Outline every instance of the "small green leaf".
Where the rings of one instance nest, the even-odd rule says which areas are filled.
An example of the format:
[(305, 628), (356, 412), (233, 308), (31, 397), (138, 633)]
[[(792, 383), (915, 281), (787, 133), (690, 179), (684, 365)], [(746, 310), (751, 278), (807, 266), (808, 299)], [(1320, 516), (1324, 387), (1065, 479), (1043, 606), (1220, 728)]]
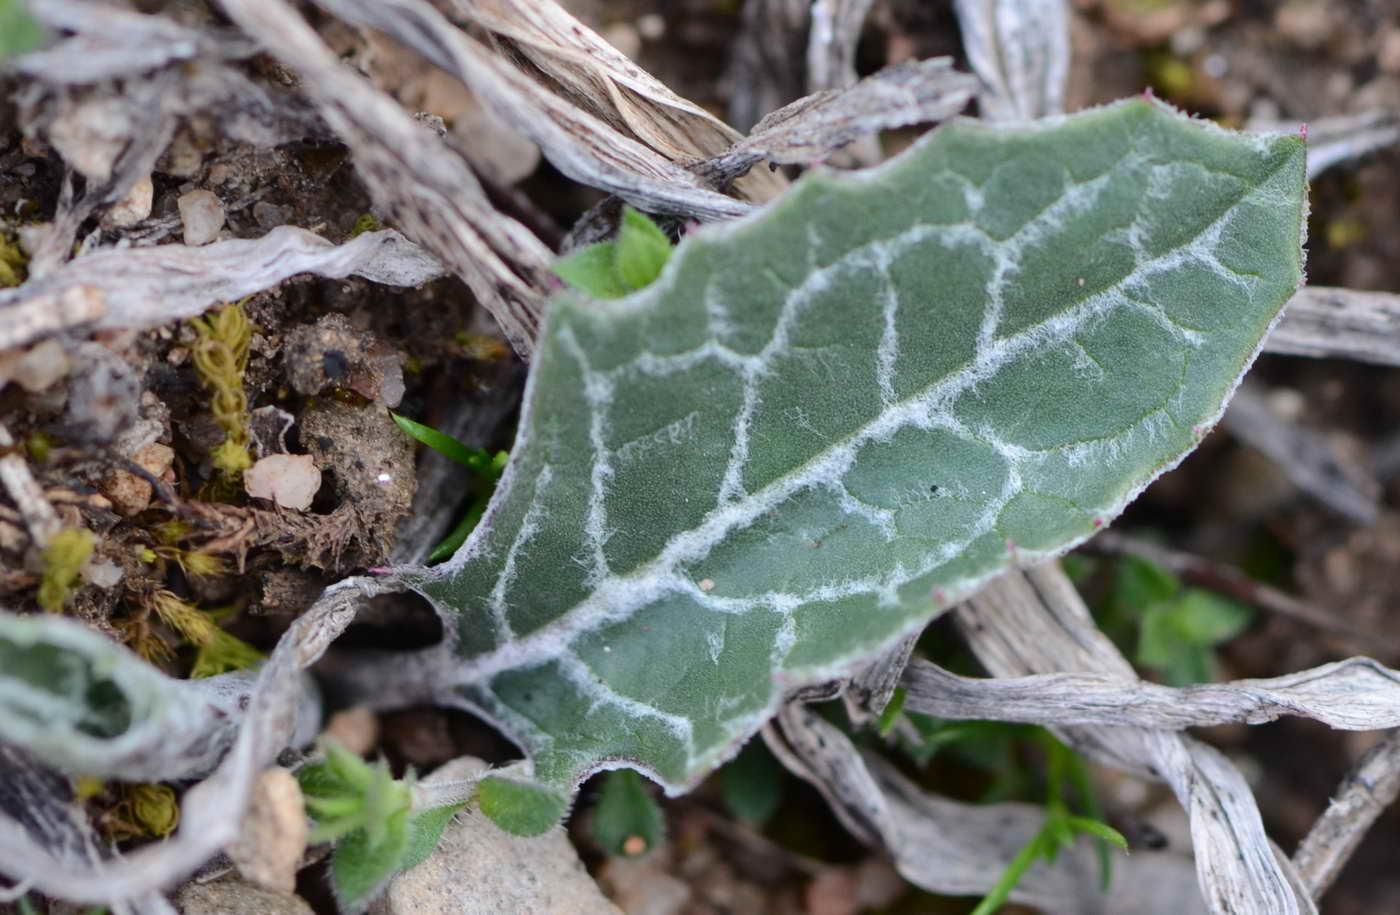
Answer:
[(478, 783), (477, 792), (478, 804), (483, 813), (509, 833), (524, 836), (540, 835), (559, 823), (568, 805), (568, 798), (560, 793), (538, 785), (497, 776), (487, 776)]
[(737, 819), (754, 826), (762, 826), (774, 815), (782, 801), (785, 771), (760, 739), (748, 742), (736, 757), (720, 771), (722, 796), (727, 807)]
[(1235, 637), (1248, 626), (1253, 616), (1252, 609), (1206, 590), (1192, 588), (1186, 590), (1176, 603), (1173, 614), (1175, 624), (1182, 637), (1202, 646), (1214, 646)]
[(617, 270), (616, 243), (612, 242), (599, 242), (582, 248), (556, 262), (552, 268), (555, 274), (585, 295), (598, 300), (610, 300), (624, 297), (634, 291), (622, 279)]
[(492, 455), (484, 450), (471, 448), (449, 435), (396, 413), (390, 411), (391, 416), (396, 424), (413, 438), (423, 444), (482, 475), (490, 477), (496, 461)]
[(351, 915), (364, 911), (398, 871), (409, 845), (409, 811), (402, 810), (385, 822), (376, 841), (367, 829), (358, 829), (344, 836), (335, 846), (331, 864), (332, 886), (342, 912)]
[(1068, 825), (1075, 831), (1093, 836), (1118, 848), (1124, 852), (1128, 851), (1128, 844), (1126, 839), (1121, 833), (1104, 823), (1090, 818), (1078, 816), (1071, 816), (1067, 818)]
[(1049, 847), (1046, 830), (1042, 830), (1020, 849), (996, 883), (973, 911), (970, 915), (994, 915), (1009, 898), (1010, 894), (1035, 861), (1046, 853)]
[(1238, 634), (1249, 622), (1253, 613), (1244, 606), (1200, 589), (1188, 589), (1173, 601), (1152, 605), (1141, 618), (1135, 660), (1142, 665), (1157, 670), (1168, 685), (1183, 686), (1209, 681), (1213, 678), (1214, 656), (1211, 648)]
[(888, 736), (893, 729), (898, 720), (906, 699), (907, 691), (902, 687), (896, 687), (892, 696), (880, 715), (877, 725), (877, 731), (882, 738)]
[(390, 823), (411, 807), (411, 787), (406, 781), (395, 780), (383, 759), (373, 765), (329, 740), (325, 745), (326, 760), (305, 765), (297, 773), (308, 812), (314, 821), (312, 836), (315, 841), (336, 841), (353, 832), (365, 830), (371, 844), (377, 844)]
[(662, 842), (664, 830), (664, 817), (659, 807), (647, 789), (640, 775), (635, 770), (623, 769), (607, 773), (603, 780), (603, 787), (593, 812), (592, 829), (594, 837), (608, 854), (627, 857), (638, 857), (652, 850)]
[(1139, 664), (1150, 667), (1163, 667), (1171, 663), (1182, 647), (1182, 641), (1173, 624), (1172, 615), (1172, 606), (1168, 604), (1161, 604), (1150, 607), (1141, 615), (1138, 643), (1135, 659)]
[(1132, 554), (1121, 557), (1115, 573), (1111, 598), (1116, 607), (1129, 616), (1146, 611), (1155, 604), (1173, 599), (1181, 588), (1180, 579), (1163, 567), (1144, 558)]
[(645, 288), (654, 282), (669, 259), (673, 250), (669, 239), (648, 216), (630, 207), (624, 207), (614, 255), (616, 259), (617, 274), (625, 285), (634, 290)]
[(0, 60), (32, 50), (39, 46), (44, 36), (43, 29), (30, 13), (24, 0), (0, 0)]
[(426, 860), (436, 847), (445, 829), (457, 812), (464, 808), (467, 804), (461, 803), (426, 810), (410, 816), (408, 841), (399, 864), (399, 870), (407, 870)]
[(485, 503), (478, 504), (474, 503), (450, 533), (429, 554), (426, 561), (430, 564), (441, 562), (451, 557), (467, 538), (475, 527), (484, 513)]

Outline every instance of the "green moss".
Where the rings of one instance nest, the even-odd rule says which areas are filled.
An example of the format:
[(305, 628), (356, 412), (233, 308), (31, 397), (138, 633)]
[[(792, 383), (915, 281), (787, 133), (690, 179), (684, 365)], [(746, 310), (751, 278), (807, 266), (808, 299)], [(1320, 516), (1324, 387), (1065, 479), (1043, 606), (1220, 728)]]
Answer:
[(37, 597), (40, 606), (50, 612), (61, 613), (77, 582), (81, 568), (91, 556), (95, 541), (94, 535), (84, 528), (72, 527), (62, 529), (52, 537), (43, 550), (44, 569)]
[(371, 213), (366, 212), (360, 215), (356, 220), (347, 236), (347, 240), (355, 238), (364, 233), (380, 230), (381, 226), (379, 220)]
[(250, 439), (248, 402), (243, 386), (253, 328), (238, 302), (191, 321), (198, 337), (192, 351), (194, 364), (203, 384), (211, 391), (211, 410), (215, 421), (225, 433), (224, 441), (210, 452), (214, 466), (222, 472), (226, 482), (235, 480), (253, 463), (248, 447)]
[(17, 286), (24, 282), (27, 277), (27, 266), (28, 259), (22, 251), (14, 237), (0, 233), (0, 287), (12, 287)]

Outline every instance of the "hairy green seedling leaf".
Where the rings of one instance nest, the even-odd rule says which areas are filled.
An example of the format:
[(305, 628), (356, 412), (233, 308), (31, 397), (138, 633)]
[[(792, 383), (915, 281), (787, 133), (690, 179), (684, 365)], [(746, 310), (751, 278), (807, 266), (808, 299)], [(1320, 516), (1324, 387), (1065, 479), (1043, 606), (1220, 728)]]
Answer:
[(663, 231), (647, 216), (629, 207), (624, 207), (615, 253), (617, 271), (623, 282), (633, 290), (645, 288), (657, 279), (672, 253), (672, 245)]
[(481, 779), (477, 787), (477, 801), (480, 809), (505, 830), (514, 834), (529, 836), (542, 834), (558, 823), (567, 809), (569, 797), (562, 792), (500, 776), (489, 776)]
[(604, 777), (602, 790), (593, 812), (593, 835), (608, 854), (617, 856), (638, 857), (655, 848), (662, 840), (664, 832), (664, 820), (661, 810), (648, 791), (640, 775), (628, 768), (608, 772)]
[(616, 240), (596, 243), (585, 247), (560, 260), (553, 269), (559, 277), (582, 293), (598, 300), (618, 299), (649, 285), (657, 279), (672, 253), (671, 241), (650, 218), (630, 207), (624, 207)]
[(334, 842), (331, 872), (333, 888), (342, 910), (348, 913), (362, 912), (398, 873), (420, 863), (431, 853), (452, 817), (464, 804), (452, 804), (421, 810), (413, 809), (412, 775), (396, 781), (383, 761), (373, 764), (332, 742), (326, 742), (324, 759), (304, 765), (297, 773), (307, 810), (314, 822), (311, 840)]
[(783, 784), (786, 771), (761, 741), (751, 741), (720, 771), (722, 797), (732, 815), (750, 825), (762, 826), (776, 813), (783, 799)]
[[(1059, 555), (1110, 521), (1144, 486), (1191, 450), (1214, 421), (1301, 277), (1305, 151), (1299, 137), (1232, 134), (1142, 98), (1042, 123), (1004, 127), (957, 121), (936, 130), (885, 166), (851, 176), (814, 173), (756, 216), (689, 234), (651, 286), (620, 299), (599, 302), (565, 291), (553, 301), (533, 364), (516, 447), (486, 516), (449, 563), (400, 573), (445, 616), (453, 662), (438, 698), (482, 713), (528, 751), (527, 773), (558, 815), (582, 777), (622, 763), (642, 770), (674, 793), (688, 789), (737, 750), (793, 687), (847, 672), (1006, 568)], [(540, 825), (512, 814), (525, 782), (508, 798), (482, 782), (481, 808), (508, 827)]]

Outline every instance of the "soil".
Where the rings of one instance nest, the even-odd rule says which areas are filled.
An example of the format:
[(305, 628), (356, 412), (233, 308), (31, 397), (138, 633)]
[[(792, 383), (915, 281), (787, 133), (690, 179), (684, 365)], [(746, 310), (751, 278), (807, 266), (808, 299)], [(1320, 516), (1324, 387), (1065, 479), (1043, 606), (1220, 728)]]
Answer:
[[(407, 291), (352, 280), (297, 278), (241, 304), (254, 329), (242, 388), (268, 430), (257, 438), (264, 453), (312, 454), (324, 480), (309, 510), (293, 512), (224, 488), (209, 455), (222, 437), (192, 355), (200, 336), (188, 322), (141, 333), (100, 334), (82, 369), (42, 389), (0, 388), (0, 421), (35, 459), (29, 462), (59, 515), (97, 534), (97, 558), (123, 571), (116, 587), (80, 586), (67, 612), (122, 640), (150, 637), (148, 597), (159, 589), (206, 608), (227, 607), (227, 629), (264, 652), (329, 581), (391, 561), (405, 521), (434, 500), (469, 501), (464, 477), (450, 478), (448, 493), (417, 490), (414, 448), (387, 416), (386, 405), (431, 426), (458, 428), (470, 446), (508, 450), (525, 372), (464, 285), (450, 277)], [(1357, 466), (1373, 470), (1383, 486), (1379, 518), (1366, 527), (1338, 516), (1292, 487), (1267, 461), (1221, 431), (1144, 495), (1114, 527), (1249, 570), (1370, 632), (1388, 633), (1388, 611), (1400, 598), (1400, 371), (1350, 363), (1265, 356), (1254, 371), (1274, 402)], [(1235, 0), (1075, 0), (1069, 109), (1152, 90), (1183, 108), (1237, 127), (1254, 118), (1296, 122), (1376, 108), (1400, 112), (1400, 20), (1394, 0)], [(972, 904), (915, 891), (842, 831), (813, 790), (788, 776), (781, 809), (761, 830), (731, 819), (717, 778), (686, 799), (664, 802), (671, 838), (665, 849), (641, 861), (607, 860), (578, 816), (570, 832), (606, 889), (621, 901), (655, 886), (675, 892), (680, 912), (964, 912)], [(285, 222), (343, 240), (374, 210), (342, 146), (315, 140), (263, 151), (228, 139), (206, 123), (187, 125), (155, 168), (151, 224), (176, 216), (181, 193), (212, 187), (229, 207), (225, 237), (256, 237)], [(575, 0), (569, 7), (678, 93), (725, 116), (735, 88), (728, 64), (741, 33), (740, 3), (711, 0)], [(1400, 149), (1390, 148), (1333, 169), (1312, 184), (1308, 273), (1312, 284), (1400, 291)], [(1287, 719), (1267, 726), (1212, 729), (1206, 736), (1251, 773), (1270, 834), (1290, 852), (1372, 738)], [(518, 137), (484, 136), (478, 125), (453, 136), (481, 144), (472, 164), (496, 178), (553, 244), (601, 196), (565, 180), (538, 156), (521, 169)], [(459, 713), (413, 709), (380, 716), (378, 749), (396, 765), (426, 768), (466, 752), (500, 761), (513, 752), (487, 726)], [(1261, 610), (1250, 628), (1217, 652), (1221, 678), (1268, 677), (1354, 655), (1357, 646)], [(880, 0), (861, 39), (858, 65), (863, 74), (906, 58), (950, 54), (966, 69), (951, 6), (914, 0)], [(474, 122), (473, 101), (388, 45), (374, 47), (336, 22), (323, 21), (325, 38), (345, 53), (368, 55), (371, 77), (409, 104), (444, 116), (450, 129)], [(0, 104), (0, 211), (43, 220), (57, 202), (63, 166), (53, 150), (18, 135), (13, 108)], [(1330, 914), (1388, 911), (1399, 897), (1400, 812), (1382, 816), (1324, 902)], [(11, 504), (0, 500), (0, 596), (11, 610), (34, 610), (40, 563)], [(346, 636), (346, 644), (425, 644), (438, 634), (420, 608), (373, 614)], [(173, 450), (164, 466), (145, 467), (121, 435), (137, 425)], [(969, 798), (985, 787), (983, 774), (953, 765), (939, 768), (938, 790)], [(172, 649), (156, 660), (177, 677), (188, 674), (194, 650), (158, 624), (153, 635)], [(227, 566), (221, 575), (200, 577), (181, 567), (180, 551), (217, 555)], [(100, 358), (112, 360), (120, 377), (95, 394), (78, 391)], [(1160, 792), (1136, 792), (1126, 819), (1151, 819), (1164, 807)], [(1379, 651), (1377, 661), (1397, 667), (1400, 658)]]

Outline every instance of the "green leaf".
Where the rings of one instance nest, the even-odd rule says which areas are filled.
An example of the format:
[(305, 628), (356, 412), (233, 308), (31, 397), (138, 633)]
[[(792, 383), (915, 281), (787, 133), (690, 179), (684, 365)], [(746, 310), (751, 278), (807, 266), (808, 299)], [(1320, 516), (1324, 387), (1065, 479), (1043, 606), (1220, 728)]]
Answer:
[(1104, 823), (1090, 818), (1077, 816), (1069, 816), (1066, 823), (1075, 831), (1088, 834), (1104, 841), (1123, 851), (1128, 851), (1128, 844), (1126, 838), (1116, 830)]
[(1157, 669), (1169, 685), (1183, 686), (1211, 681), (1214, 662), (1212, 647), (1235, 636), (1247, 626), (1253, 612), (1240, 604), (1199, 589), (1186, 589), (1177, 600), (1152, 606), (1141, 618), (1136, 659), (1139, 664)]
[(600, 300), (618, 299), (654, 283), (673, 251), (669, 238), (649, 217), (630, 207), (624, 207), (616, 241), (589, 245), (560, 260), (552, 268), (560, 278), (584, 294)]
[(664, 820), (661, 810), (648, 791), (639, 774), (629, 768), (608, 772), (603, 781), (603, 787), (593, 812), (592, 829), (595, 838), (608, 854), (617, 856), (638, 857), (652, 850), (661, 843), (664, 832)]
[(881, 712), (877, 725), (877, 732), (883, 737), (887, 737), (892, 731), (899, 718), (906, 700), (907, 692), (903, 687), (896, 687), (890, 699), (885, 707)]
[(785, 770), (761, 741), (752, 739), (720, 772), (722, 796), (727, 807), (737, 819), (754, 826), (761, 826), (771, 818), (782, 802)]
[(1181, 588), (1181, 580), (1164, 567), (1139, 556), (1127, 555), (1120, 558), (1114, 577), (1111, 599), (1115, 607), (1126, 617), (1130, 618), (1146, 611), (1153, 605), (1173, 599)]
[(466, 540), (484, 513), (485, 504), (473, 504), (446, 538), (431, 551), (426, 560), (429, 564), (440, 562), (450, 557)]
[(496, 475), (496, 462), (492, 455), (481, 449), (470, 448), (455, 438), (436, 429), (390, 411), (391, 416), (396, 424), (415, 440), (484, 476), (494, 479)]
[(499, 724), (530, 754), (530, 771), (560, 812), (581, 778), (614, 764), (634, 765), (676, 792), (692, 787), (760, 727), (791, 688), (852, 669), (1006, 568), (1059, 555), (1110, 521), (1137, 492), (1190, 451), (1213, 422), (1300, 278), (1305, 149), (1297, 136), (1244, 136), (1183, 117), (1158, 102), (1137, 99), (1042, 124), (992, 127), (960, 121), (939, 128), (898, 158), (858, 177), (815, 173), (756, 216), (689, 234), (657, 282), (624, 299), (597, 302), (566, 291), (552, 301), (534, 360), (516, 446), (486, 517), (448, 563), (399, 575), (437, 607), (454, 633), (454, 699)]
[(649, 217), (630, 207), (624, 207), (615, 252), (617, 274), (630, 291), (644, 288), (656, 280), (672, 253), (672, 247), (669, 239)]
[(616, 244), (612, 242), (599, 242), (580, 249), (555, 263), (552, 270), (564, 281), (586, 295), (601, 300), (620, 299), (635, 290), (624, 282), (617, 269)]
[(400, 865), (409, 847), (409, 811), (402, 810), (385, 823), (381, 835), (372, 838), (369, 829), (358, 829), (348, 834), (335, 845), (331, 865), (332, 886), (342, 912), (351, 915), (364, 911), (386, 886), (389, 880), (402, 869)]
[(44, 31), (37, 21), (32, 17), (24, 0), (0, 0), (0, 60), (32, 50), (39, 46), (44, 36)]
[(477, 798), (480, 809), (503, 829), (516, 835), (531, 836), (543, 834), (560, 821), (568, 805), (568, 796), (537, 785), (499, 776), (487, 776), (477, 784)]
[(445, 829), (457, 813), (467, 805), (462, 803), (427, 809), (410, 817), (408, 825), (408, 839), (398, 867), (400, 871), (412, 868), (426, 860), (436, 847)]
[(1252, 609), (1206, 590), (1192, 588), (1186, 590), (1176, 603), (1173, 613), (1176, 626), (1184, 638), (1201, 645), (1214, 646), (1235, 637), (1249, 625), (1253, 615)]

